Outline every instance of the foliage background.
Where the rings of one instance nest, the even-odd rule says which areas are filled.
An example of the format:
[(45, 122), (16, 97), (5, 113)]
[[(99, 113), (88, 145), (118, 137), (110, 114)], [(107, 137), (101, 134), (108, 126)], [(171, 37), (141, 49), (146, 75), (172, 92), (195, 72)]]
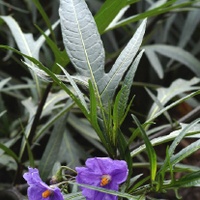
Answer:
[[(191, 123), (197, 118), (200, 109), (198, 96), (193, 97), (192, 92), (199, 90), (200, 63), (199, 58), (200, 51), (199, 28), (200, 14), (199, 9), (200, 1), (185, 1), (181, 0), (159, 1), (124, 1), (112, 1), (88, 0), (87, 3), (95, 19), (102, 38), (106, 54), (106, 60), (105, 71), (109, 70), (122, 50), (131, 38), (143, 19), (148, 18), (145, 34), (141, 48), (145, 50), (135, 75), (134, 81), (132, 86), (129, 101), (134, 96), (130, 109), (121, 127), (122, 132), (126, 138), (131, 138), (130, 152), (136, 150), (143, 142), (142, 136), (135, 131), (137, 127), (131, 115), (136, 115), (142, 125), (151, 118), (152, 110), (157, 106), (160, 110), (189, 94), (189, 99), (174, 106), (163, 115), (156, 117), (155, 122), (147, 131), (150, 139), (163, 135), (167, 135), (179, 127), (178, 122)], [(20, 194), (25, 194), (23, 184), (22, 174), (28, 165), (33, 165), (39, 167), (42, 176), (46, 181), (49, 176), (61, 163), (73, 168), (84, 163), (86, 158), (92, 156), (106, 156), (107, 152), (94, 130), (78, 107), (58, 85), (38, 79), (21, 61), (22, 57), (10, 50), (1, 49), (0, 53), (1, 57), (0, 64), (0, 165), (0, 174), (1, 190), (8, 189), (14, 186), (13, 198), (17, 199)], [(36, 41), (47, 29), (51, 30), (47, 41), (42, 42), (38, 57), (41, 63), (56, 73), (60, 74), (60, 69), (56, 67), (56, 63), (66, 67), (67, 71), (73, 74), (75, 70), (69, 61), (65, 52), (59, 25), (52, 30), (51, 26), (59, 19), (58, 10), (60, 1), (40, 1), (36, 0), (28, 1), (0, 1), (0, 12), (1, 16), (11, 15), (17, 22), (23, 33), (32, 33)], [(8, 45), (19, 50), (20, 39), (1, 17), (0, 26), (1, 45)], [(149, 162), (146, 152), (133, 157), (134, 171), (134, 176), (141, 173), (148, 176), (150, 171), (144, 166)], [(171, 144), (164, 141), (155, 149), (160, 163), (165, 159), (167, 146)], [(198, 151), (182, 162), (188, 166), (199, 168)], [(119, 23), (115, 23), (109, 29), (107, 26), (124, 6), (128, 6)], [(196, 139), (185, 139), (178, 145), (178, 150), (184, 149), (188, 145), (194, 143)], [(169, 192), (163, 196), (170, 199), (174, 197), (174, 193)], [(186, 190), (181, 193), (187, 200), (187, 194), (191, 194), (191, 190)], [(31, 132), (29, 138), (23, 139), (27, 129)], [(181, 177), (181, 171), (174, 176)], [(82, 87), (81, 90), (85, 92), (86, 88)], [(198, 193), (193, 193), (195, 199)], [(20, 185), (16, 192), (16, 185)], [(33, 47), (36, 43), (30, 43)], [(151, 194), (158, 197), (158, 194)]]

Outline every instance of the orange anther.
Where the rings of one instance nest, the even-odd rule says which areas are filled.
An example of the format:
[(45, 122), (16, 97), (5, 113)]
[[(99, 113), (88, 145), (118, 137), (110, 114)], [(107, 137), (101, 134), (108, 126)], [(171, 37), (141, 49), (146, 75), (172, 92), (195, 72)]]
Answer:
[(111, 176), (109, 175), (103, 175), (101, 178), (100, 186), (104, 186), (110, 183), (111, 179)]
[(49, 197), (52, 193), (52, 191), (51, 191), (47, 189), (47, 190), (42, 193), (42, 197), (45, 198)]

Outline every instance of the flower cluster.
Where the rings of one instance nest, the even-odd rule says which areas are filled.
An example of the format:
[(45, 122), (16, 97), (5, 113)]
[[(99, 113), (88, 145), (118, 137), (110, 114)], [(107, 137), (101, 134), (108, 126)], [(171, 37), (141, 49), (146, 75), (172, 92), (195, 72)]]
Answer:
[[(109, 158), (99, 158), (91, 158), (87, 159), (85, 167), (76, 167), (77, 174), (76, 178), (76, 182), (80, 184), (85, 184), (93, 186), (100, 187), (111, 190), (118, 191), (119, 185), (127, 179), (128, 173), (127, 162), (120, 160), (113, 160)], [(38, 169), (28, 167), (29, 171), (23, 175), (24, 178), (27, 182), (29, 186), (28, 189), (28, 194), (29, 200), (64, 200), (63, 196), (59, 188), (54, 185), (49, 186), (41, 180), (39, 174)], [(87, 200), (117, 200), (117, 196), (115, 195), (102, 192), (84, 187), (81, 187), (83, 196), (85, 196)]]
[[(97, 158), (91, 158), (87, 159), (86, 163), (86, 167), (76, 167), (77, 175), (76, 179), (77, 183), (90, 185), (104, 188), (112, 190), (118, 191), (119, 187), (119, 184), (123, 183), (127, 178), (128, 172), (127, 164), (125, 161), (119, 160), (113, 160), (109, 158), (99, 158), (95, 157)], [(88, 200), (116, 200), (118, 196), (114, 195), (105, 193), (90, 189), (82, 187), (82, 193), (86, 198)]]
[(29, 186), (28, 190), (28, 194), (29, 200), (64, 200), (64, 199), (59, 188), (57, 187), (51, 187), (42, 181), (39, 175), (38, 169), (33, 168), (29, 168), (29, 171), (23, 175), (24, 178), (27, 182)]

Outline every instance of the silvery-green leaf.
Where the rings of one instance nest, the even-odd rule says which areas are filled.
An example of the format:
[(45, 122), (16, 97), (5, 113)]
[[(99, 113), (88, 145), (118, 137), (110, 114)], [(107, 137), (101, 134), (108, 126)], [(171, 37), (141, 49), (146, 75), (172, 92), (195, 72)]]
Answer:
[[(195, 133), (187, 136), (187, 137), (190, 138), (199, 138), (200, 140), (200, 124), (198, 123), (194, 125), (195, 126), (190, 127), (189, 133)], [(184, 123), (180, 123), (181, 128), (178, 130), (176, 130), (170, 133), (171, 136), (178, 135), (182, 130), (186, 128), (189, 124)]]
[[(178, 79), (173, 82), (168, 88), (161, 88), (157, 89), (157, 98), (159, 101), (163, 106), (166, 105), (167, 102), (177, 95), (178, 95), (185, 92), (195, 90), (200, 88), (197, 86), (192, 86), (194, 85), (198, 83), (199, 83), (200, 80), (198, 78), (194, 78), (190, 80), (189, 81), (181, 79)], [(152, 118), (159, 110), (159, 106), (155, 103), (154, 103), (151, 108), (148, 115), (148, 119)]]
[[(50, 76), (44, 71), (40, 69), (37, 67), (34, 66), (36, 65), (31, 65), (26, 62), (21, 61), (34, 72), (42, 79), (45, 81), (50, 82), (52, 82), (52, 80)], [(88, 78), (83, 76), (77, 75), (70, 75), (73, 80), (78, 84), (82, 85), (86, 87), (88, 87)], [(68, 78), (67, 79), (66, 75), (65, 75), (53, 74), (62, 81), (70, 83), (68, 82), (70, 82)]]
[(82, 104), (85, 108), (87, 110), (88, 110), (87, 105), (82, 92), (81, 92), (76, 83), (72, 78), (70, 75), (62, 66), (58, 65), (64, 73), (67, 78), (72, 86), (76, 94), (80, 100)]
[(5, 110), (1, 112), (0, 113), (0, 118), (8, 111)]
[(122, 121), (122, 119), (126, 109), (127, 109), (127, 104), (129, 97), (130, 92), (133, 82), (135, 74), (136, 71), (141, 58), (143, 54), (144, 50), (142, 50), (137, 56), (127, 72), (124, 78), (122, 86), (122, 93), (119, 100), (117, 108), (117, 117), (119, 121)]
[(145, 48), (145, 53), (148, 58), (148, 59), (151, 64), (151, 65), (154, 69), (158, 75), (158, 77), (162, 79), (164, 75), (164, 72), (161, 64), (158, 58), (158, 57), (155, 52), (148, 48), (146, 50)]
[(69, 129), (66, 129), (65, 133), (64, 131), (62, 142), (60, 146), (59, 154), (59, 158), (60, 162), (64, 162), (68, 163), (68, 166), (72, 168), (74, 168), (81, 165), (80, 161), (83, 160), (85, 160), (88, 156), (88, 154), (82, 147), (72, 136)]
[(117, 15), (108, 26), (106, 29), (106, 30), (114, 28), (116, 23), (121, 19), (124, 14), (130, 7), (130, 5), (123, 7), (119, 12)]
[[(30, 48), (31, 46), (32, 48), (35, 44), (33, 46), (33, 38), (32, 34), (24, 34), (18, 24), (13, 17), (9, 16), (0, 16), (9, 27), (15, 40), (20, 51), (25, 54), (31, 56), (33, 56), (33, 54)], [(30, 61), (25, 59), (26, 61), (30, 63)]]
[(199, 78), (200, 74), (200, 61), (195, 58), (192, 54), (184, 50), (179, 47), (167, 45), (161, 45), (156, 44), (158, 45), (148, 45), (143, 47), (147, 50), (150, 50), (160, 54), (166, 56), (183, 64), (196, 74)]
[[(28, 120), (27, 125), (24, 132), (26, 137), (27, 139), (30, 133), (31, 128), (34, 118), (34, 117), (36, 113), (37, 108), (34, 104), (32, 99), (30, 98), (27, 99), (22, 101), (22, 103), (28, 113)], [(23, 140), (21, 144), (20, 152), (20, 156), (18, 157), (21, 157), (23, 153), (24, 149), (26, 145), (26, 140), (24, 137)]]
[(50, 114), (56, 109), (61, 108), (66, 105), (65, 103), (61, 104), (61, 102), (65, 102), (68, 98), (69, 100), (69, 96), (65, 91), (61, 90), (55, 93), (51, 93), (51, 92), (49, 93), (45, 104), (43, 108), (42, 117), (46, 116)]
[(186, 158), (193, 153), (199, 150), (200, 148), (200, 139), (190, 144), (174, 155), (173, 154), (170, 160), (170, 163), (174, 165), (178, 163), (185, 158)]
[(56, 122), (52, 131), (48, 142), (44, 152), (41, 159), (39, 163), (39, 169), (41, 177), (45, 180), (50, 174), (52, 170), (53, 166), (53, 164), (57, 161), (59, 157), (58, 156), (63, 139), (63, 134), (64, 136), (66, 126), (65, 124), (67, 116), (66, 114), (65, 116), (63, 116)]
[(100, 81), (104, 74), (104, 60), (105, 55), (103, 45), (95, 23), (94, 19), (85, 2), (86, 1), (74, 0), (60, 0), (60, 6), (59, 10), (61, 27), (62, 31), (63, 39), (66, 51), (71, 61), (74, 65), (77, 72), (82, 75), (90, 78), (93, 84), (100, 85), (99, 80)]
[[(200, 171), (198, 171), (200, 170), (196, 171), (192, 173), (188, 173), (180, 178), (181, 179), (176, 180), (172, 185), (172, 187), (177, 188), (187, 188), (200, 187)], [(189, 165), (189, 169), (191, 168)]]
[(6, 78), (0, 81), (0, 90), (12, 79), (9, 77), (7, 78)]
[(130, 41), (129, 42), (119, 56), (109, 72), (110, 73), (107, 73), (105, 77), (103, 77), (101, 82), (102, 82), (100, 90), (102, 101), (106, 102), (113, 97), (115, 91), (123, 76), (123, 75), (128, 68), (132, 62), (136, 54), (137, 53), (142, 42), (143, 36), (145, 31), (146, 23), (146, 18), (141, 24)]
[[(200, 14), (199, 9), (195, 9), (197, 10), (193, 10), (187, 13), (187, 17), (184, 24), (183, 28), (182, 28), (178, 46), (183, 47), (181, 48), (185, 47), (186, 44), (191, 40), (192, 36), (192, 35), (197, 27), (200, 21)], [(200, 6), (200, 3), (197, 3), (196, 6)]]
[(9, 155), (5, 154), (3, 154), (2, 156), (1, 154), (0, 160), (0, 164), (2, 167), (6, 167), (7, 170), (10, 171), (8, 170), (12, 170), (16, 171), (17, 169), (17, 164), (14, 158)]
[[(189, 128), (185, 137), (188, 138), (195, 138), (199, 139), (200, 137), (200, 124), (198, 123), (197, 123), (192, 126), (189, 125), (191, 124), (182, 124), (181, 122), (181, 129), (177, 130), (174, 131), (167, 135), (158, 137), (151, 140), (151, 144), (154, 146), (155, 146), (166, 143), (170, 141), (173, 141), (182, 131), (188, 127), (190, 127)], [(139, 147), (131, 152), (131, 155), (132, 157), (135, 156), (140, 153), (144, 151), (146, 148), (145, 144), (144, 144)]]
[[(33, 37), (33, 34), (31, 33), (24, 34), (18, 24), (15, 20), (15, 19), (10, 16), (0, 16), (6, 23), (10, 29), (17, 45), (21, 53), (39, 60), (39, 52), (41, 47), (45, 40), (44, 36), (42, 35), (35, 41)], [(36, 83), (37, 92), (39, 97), (41, 92), (40, 90), (39, 81), (35, 73), (32, 75)], [(34, 66), (34, 64), (28, 59), (24, 57), (25, 62), (32, 66)], [(51, 34), (50, 33), (50, 31), (48, 30), (44, 33), (47, 35)], [(54, 28), (57, 26), (59, 22), (57, 22), (54, 24)]]
[[(10, 29), (19, 49), (21, 52), (22, 53), (35, 58), (35, 59), (39, 59), (39, 51), (42, 45), (45, 41), (45, 37), (42, 35), (36, 40), (34, 40), (33, 35), (32, 33), (26, 33), (28, 34), (23, 33), (21, 29), (18, 24), (13, 17), (9, 16), (0, 16), (6, 23)], [(47, 35), (51, 34), (50, 33), (50, 31), (48, 30), (44, 33)], [(57, 21), (54, 25), (53, 27), (55, 28), (58, 24), (59, 22)], [(25, 58), (26, 62), (30, 63), (30, 61), (29, 60)]]
[[(149, 95), (153, 101), (154, 103), (158, 108), (160, 110), (164, 109), (164, 107), (162, 103), (160, 101), (147, 87), (146, 90)], [(167, 119), (170, 123), (171, 125), (172, 121), (170, 115), (169, 116), (168, 112), (165, 112), (163, 113)]]

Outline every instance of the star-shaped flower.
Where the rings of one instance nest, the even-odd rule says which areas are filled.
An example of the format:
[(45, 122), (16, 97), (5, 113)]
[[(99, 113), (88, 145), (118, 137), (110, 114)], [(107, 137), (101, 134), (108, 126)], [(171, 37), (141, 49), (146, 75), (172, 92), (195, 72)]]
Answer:
[[(86, 163), (86, 167), (76, 167), (77, 175), (76, 179), (77, 183), (100, 187), (112, 190), (118, 191), (119, 188), (119, 184), (123, 183), (127, 178), (128, 174), (128, 170), (126, 161), (120, 160), (113, 160), (109, 158), (105, 158), (97, 157), (95, 158), (91, 158), (87, 159)], [(86, 200), (117, 200), (117, 196), (115, 195), (105, 193), (90, 189), (82, 187), (82, 193), (86, 198)]]
[(64, 199), (59, 188), (57, 187), (51, 187), (42, 181), (39, 175), (38, 169), (34, 168), (29, 168), (28, 167), (29, 171), (23, 175), (24, 178), (27, 182), (29, 186), (28, 189), (28, 196), (29, 200), (64, 200)]

